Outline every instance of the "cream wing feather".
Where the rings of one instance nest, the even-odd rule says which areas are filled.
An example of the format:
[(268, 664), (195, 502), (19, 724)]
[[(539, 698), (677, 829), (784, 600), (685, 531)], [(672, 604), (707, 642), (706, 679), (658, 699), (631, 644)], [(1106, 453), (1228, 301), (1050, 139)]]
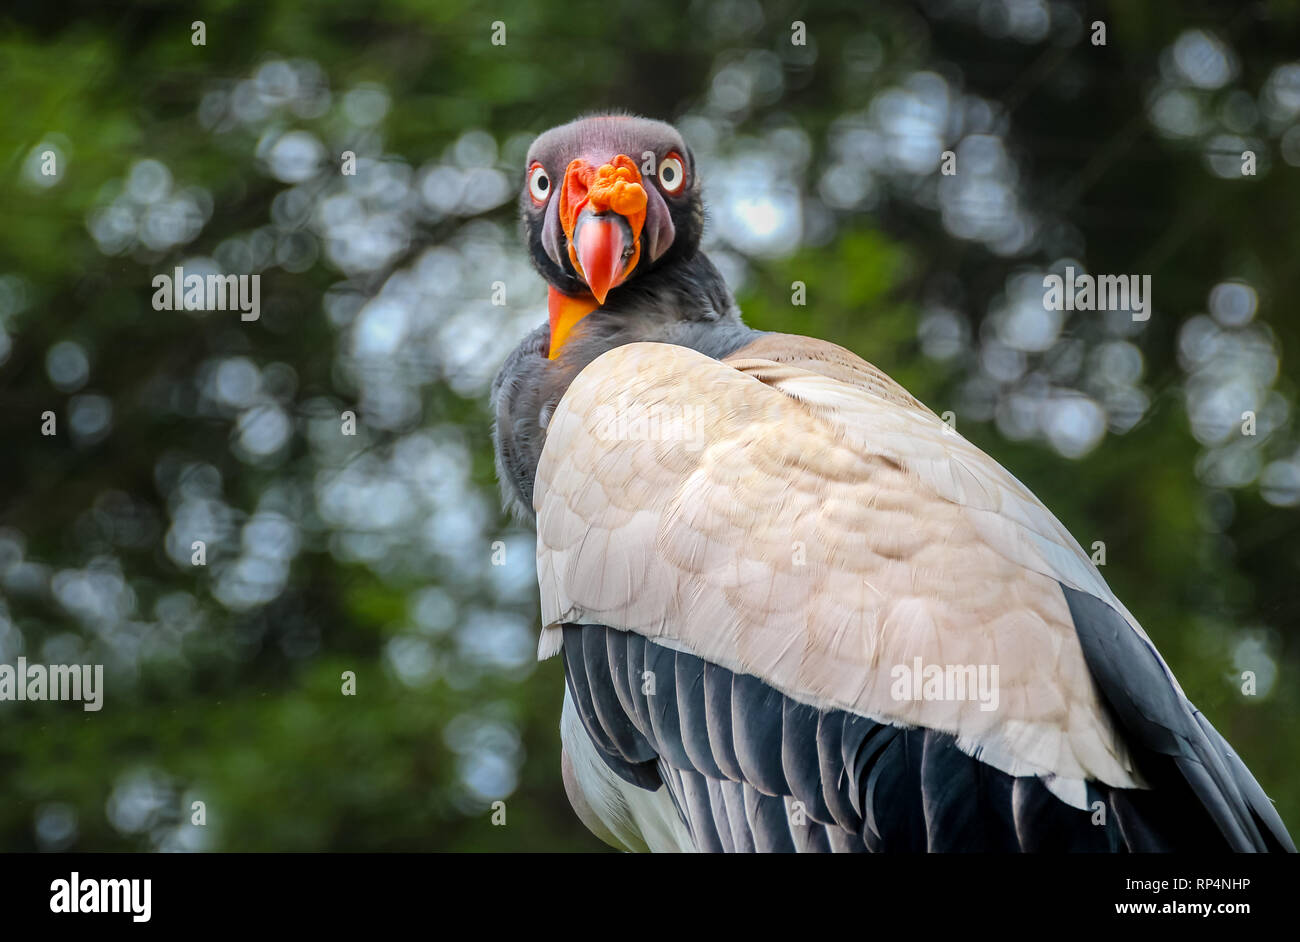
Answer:
[[(576, 377), (550, 420), (534, 491), (544, 631), (540, 653), (556, 653), (562, 624), (599, 624), (630, 631), (764, 681), (802, 704), (850, 711), (878, 721), (951, 732), (962, 750), (1011, 775), (1039, 775), (1064, 801), (1084, 807), (1084, 779), (1135, 788), (1143, 784), (1091, 680), (1060, 583), (1097, 596), (1131, 619), (1068, 531), (1021, 483), (876, 369), (833, 344), (769, 334), (724, 362), (672, 344), (633, 343), (606, 352)], [(894, 669), (921, 665), (997, 667), (997, 708), (973, 700), (899, 699)]]

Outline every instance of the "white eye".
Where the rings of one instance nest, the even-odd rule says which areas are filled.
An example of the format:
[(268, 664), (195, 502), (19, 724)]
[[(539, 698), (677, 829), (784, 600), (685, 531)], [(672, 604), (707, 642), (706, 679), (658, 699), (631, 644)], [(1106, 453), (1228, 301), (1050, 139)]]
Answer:
[(661, 162), (658, 169), (658, 177), (661, 188), (670, 195), (679, 193), (684, 188), (685, 180), (685, 171), (682, 159), (674, 152), (666, 156)]
[(551, 181), (544, 168), (539, 164), (534, 164), (528, 174), (528, 185), (529, 193), (534, 202), (539, 205), (545, 203), (551, 190)]

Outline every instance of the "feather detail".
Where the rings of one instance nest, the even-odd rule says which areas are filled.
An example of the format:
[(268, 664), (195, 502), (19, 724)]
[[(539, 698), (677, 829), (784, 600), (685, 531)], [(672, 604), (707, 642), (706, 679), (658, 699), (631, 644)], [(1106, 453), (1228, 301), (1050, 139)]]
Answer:
[[(1027, 489), (876, 370), (842, 352), (829, 361), (842, 379), (751, 356), (752, 346), (725, 363), (681, 347), (637, 342), (606, 352), (579, 375), (556, 408), (538, 469), (535, 493), (544, 625), (610, 624), (764, 680), (798, 702), (951, 733), (963, 749), (1010, 775), (1031, 774), (1135, 788), (1142, 782), (1090, 680), (1058, 580), (1089, 591), (1105, 589), (1072, 538)], [(923, 665), (998, 667), (998, 702), (992, 710), (970, 700), (900, 699), (893, 695), (897, 671), (919, 659)], [(599, 421), (601, 405), (619, 402), (695, 419), (691, 435), (611, 434)], [(541, 652), (559, 649), (544, 637)], [(802, 341), (803, 364), (812, 342)]]

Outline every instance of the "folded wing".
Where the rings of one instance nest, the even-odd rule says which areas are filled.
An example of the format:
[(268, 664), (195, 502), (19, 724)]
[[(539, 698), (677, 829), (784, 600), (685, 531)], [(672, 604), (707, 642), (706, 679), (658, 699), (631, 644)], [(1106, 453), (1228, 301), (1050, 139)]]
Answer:
[[(880, 372), (841, 348), (808, 339), (769, 335), (722, 363), (676, 345), (637, 343), (610, 350), (578, 375), (550, 420), (535, 486), (544, 655), (564, 650), (573, 704), (601, 754), (631, 787), (665, 786), (701, 845), (721, 850), (774, 839), (753, 824), (787, 830), (793, 849), (825, 849), (849, 830), (870, 849), (948, 847), (962, 830), (1005, 818), (1009, 836), (983, 845), (1035, 845), (1034, 816), (1061, 832), (1057, 800), (1083, 812), (1102, 804), (1118, 818), (1090, 848), (1108, 849), (1120, 825), (1127, 846), (1158, 849), (1174, 841), (1159, 811), (1140, 790), (1153, 784), (1180, 790), (1228, 846), (1246, 850), (1290, 843), (1280, 822), (1247, 770), (1187, 701), (1149, 641), (1068, 532), (1024, 486)], [(899, 681), (917, 669), (996, 678), (993, 689), (932, 698)], [(641, 692), (641, 673), (666, 681), (653, 666), (629, 675), (627, 650), (671, 663), (671, 694)], [(790, 801), (832, 823), (823, 839), (789, 828)], [(914, 806), (897, 824), (911, 836), (872, 842), (872, 820)], [(731, 692), (726, 725), (716, 688)], [(744, 709), (734, 710), (737, 685), (744, 688)], [(845, 805), (832, 813), (842, 785)]]

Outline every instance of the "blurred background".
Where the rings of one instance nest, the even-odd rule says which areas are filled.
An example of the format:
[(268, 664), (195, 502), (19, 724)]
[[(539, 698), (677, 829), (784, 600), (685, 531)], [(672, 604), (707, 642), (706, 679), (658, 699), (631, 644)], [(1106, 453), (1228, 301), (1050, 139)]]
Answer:
[[(538, 619), (532, 537), (501, 514), (492, 467), (487, 386), (506, 353), (545, 316), (545, 289), (521, 250), (515, 204), (532, 136), (587, 111), (619, 107), (676, 122), (698, 156), (713, 221), (705, 242), (754, 326), (827, 338), (877, 363), (1027, 483), (1087, 547), (1105, 542), (1105, 576), (1155, 640), (1191, 698), (1240, 752), (1295, 832), (1300, 825), (1300, 431), (1295, 410), (1300, 367), (1300, 4), (1027, 0), (641, 2), (637, 0), (366, 2), (7, 3), (0, 25), (0, 661), (105, 664), (105, 705), (0, 702), (0, 850), (600, 850), (568, 808), (559, 776), (560, 664), (534, 662)], [(1081, 272), (1152, 275), (1152, 316), (1044, 310), (1042, 277), (1071, 265)], [(153, 310), (151, 279), (180, 265), (189, 273), (260, 273), (262, 314)], [(58, 435), (40, 434), (44, 411), (57, 414)], [(807, 306), (791, 305), (793, 281), (806, 283)], [(939, 172), (943, 151), (956, 153), (957, 175)], [(206, 542), (206, 566), (191, 565), (193, 541)], [(355, 671), (356, 696), (341, 695), (342, 672)], [(339, 173), (344, 150), (356, 154), (356, 175)], [(356, 435), (341, 435), (342, 412), (356, 414)]]

